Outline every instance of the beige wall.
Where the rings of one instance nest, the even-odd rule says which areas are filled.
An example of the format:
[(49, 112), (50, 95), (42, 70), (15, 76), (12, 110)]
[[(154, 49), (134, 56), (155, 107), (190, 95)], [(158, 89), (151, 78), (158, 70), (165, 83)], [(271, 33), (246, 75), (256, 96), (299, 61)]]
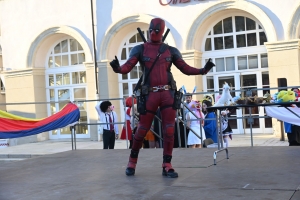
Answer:
[[(89, 63), (84, 63), (86, 67), (86, 71), (87, 83), (86, 81), (87, 89), (87, 100), (94, 100), (98, 99), (96, 92), (95, 77), (95, 72), (94, 63), (88, 62)], [(97, 121), (98, 117), (95, 109), (96, 101), (89, 101), (91, 102), (86, 102), (87, 106), (87, 110), (89, 119), (89, 123), (97, 123)], [(98, 136), (97, 134), (98, 134), (97, 126), (95, 125), (90, 125), (89, 129), (90, 131), (90, 139), (93, 140), (97, 140)]]
[[(287, 86), (300, 86), (300, 62), (299, 64), (300, 58), (300, 40), (296, 39), (298, 40), (294, 40), (279, 42), (269, 43), (265, 43), (268, 51), (268, 59), (269, 71), (270, 87), (278, 87), (277, 78), (287, 78)], [(276, 118), (272, 120), (274, 132), (277, 136), (281, 136), (281, 130), (280, 123)], [(278, 91), (271, 91), (272, 94)]]
[[(0, 104), (5, 104), (6, 103), (6, 99), (5, 94), (1, 94), (0, 92)], [(6, 110), (6, 106), (4, 105), (0, 105), (0, 110), (4, 110), (5, 111)]]
[(266, 46), (268, 50), (268, 60), (270, 79), (270, 86), (273, 87), (277, 87), (277, 78), (287, 78), (287, 85), (290, 86), (297, 86), (300, 84), (300, 80), (299, 55), (300, 51), (299, 50), (300, 40), (293, 40), (289, 41), (280, 42), (272, 43), (267, 43)]
[[(45, 83), (45, 78), (44, 69), (27, 69), (21, 70), (7, 72), (6, 79), (6, 103), (21, 103), (19, 104), (11, 105), (7, 105), (7, 111), (14, 114), (24, 117), (31, 118), (42, 118), (47, 117), (47, 112), (45, 104), (40, 104), (37, 102), (46, 102)], [(48, 133), (42, 133), (37, 135), (26, 137), (18, 138), (18, 144), (45, 140), (49, 139)], [(35, 104), (21, 104), (23, 103), (29, 103), (31, 102), (35, 102)]]

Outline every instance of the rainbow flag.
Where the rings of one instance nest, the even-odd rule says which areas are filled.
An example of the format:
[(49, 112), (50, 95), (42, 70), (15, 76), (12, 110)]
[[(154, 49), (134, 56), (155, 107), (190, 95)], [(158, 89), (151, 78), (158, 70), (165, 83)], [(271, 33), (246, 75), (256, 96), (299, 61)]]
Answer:
[(77, 106), (73, 103), (69, 103), (64, 106), (61, 110), (53, 115), (46, 118), (40, 119), (25, 118), (23, 117), (14, 115), (1, 110), (0, 111), (0, 139), (5, 139), (23, 137), (37, 134), (61, 128), (78, 121), (80, 117), (80, 112)]

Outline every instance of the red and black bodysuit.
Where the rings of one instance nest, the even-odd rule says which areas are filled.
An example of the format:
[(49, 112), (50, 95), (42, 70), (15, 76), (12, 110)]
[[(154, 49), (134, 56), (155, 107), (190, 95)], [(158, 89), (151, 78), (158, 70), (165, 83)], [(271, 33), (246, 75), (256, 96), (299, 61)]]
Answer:
[[(142, 146), (143, 140), (147, 132), (150, 128), (155, 114), (159, 107), (161, 111), (163, 134), (163, 175), (170, 177), (177, 177), (178, 175), (171, 166), (171, 162), (174, 139), (174, 130), (176, 111), (172, 107), (175, 92), (174, 83), (175, 83), (171, 71), (171, 65), (173, 64), (183, 73), (187, 75), (193, 75), (206, 74), (207, 72), (204, 68), (198, 69), (190, 66), (183, 60), (180, 52), (176, 48), (169, 46), (167, 50), (163, 52), (153, 67), (152, 71), (150, 73), (148, 78), (144, 84), (148, 86), (150, 91), (146, 99), (146, 107), (147, 113), (144, 115), (140, 115), (140, 119), (136, 134), (135, 133), (131, 154), (129, 158), (129, 161), (126, 172), (127, 175), (134, 175), (137, 161), (138, 152)], [(127, 62), (118, 68), (112, 66), (115, 72), (123, 74), (129, 73), (136, 65), (139, 62), (145, 74), (147, 74), (157, 56), (159, 48), (162, 43), (162, 35), (164, 31), (165, 24), (163, 20), (158, 18), (156, 18), (151, 21), (149, 30), (150, 34), (150, 41), (140, 45), (135, 46), (131, 51)]]

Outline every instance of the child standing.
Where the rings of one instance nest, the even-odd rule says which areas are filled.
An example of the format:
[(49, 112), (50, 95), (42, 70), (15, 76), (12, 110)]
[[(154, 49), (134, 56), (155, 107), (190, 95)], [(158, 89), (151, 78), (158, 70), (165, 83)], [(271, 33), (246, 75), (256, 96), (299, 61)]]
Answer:
[(222, 111), (221, 112), (221, 129), (223, 137), (224, 144), (227, 149), (229, 145), (229, 141), (228, 138), (232, 139), (232, 135), (231, 134), (233, 133), (231, 128), (229, 124), (228, 118), (230, 114), (230, 113), (227, 109)]

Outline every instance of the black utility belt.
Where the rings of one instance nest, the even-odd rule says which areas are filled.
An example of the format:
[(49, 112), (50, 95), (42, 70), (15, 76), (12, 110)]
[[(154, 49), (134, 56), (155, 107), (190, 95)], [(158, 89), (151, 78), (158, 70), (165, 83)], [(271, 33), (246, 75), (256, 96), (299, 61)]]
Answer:
[(151, 87), (147, 86), (142, 86), (140, 90), (140, 94), (145, 95), (149, 94), (149, 92), (159, 92), (171, 89), (175, 89), (177, 88), (172, 88), (172, 86), (170, 85), (160, 85)]

